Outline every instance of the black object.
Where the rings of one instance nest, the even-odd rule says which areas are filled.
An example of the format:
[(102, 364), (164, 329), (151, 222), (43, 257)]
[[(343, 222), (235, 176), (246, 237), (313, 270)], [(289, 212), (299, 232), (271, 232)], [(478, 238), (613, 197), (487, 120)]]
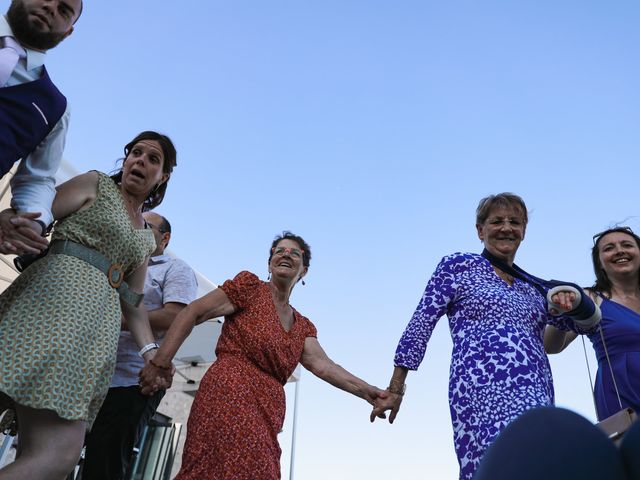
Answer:
[(636, 424), (623, 440), (622, 454), (600, 429), (591, 424), (588, 420), (573, 412), (565, 409), (552, 407), (543, 407), (529, 410), (505, 428), (487, 451), (473, 479), (480, 480), (638, 480), (638, 442), (640, 438), (640, 423)]
[(47, 255), (49, 249), (45, 249), (45, 250), (38, 254), (25, 254), (15, 257), (13, 261), (16, 268), (18, 272), (22, 272), (35, 261)]

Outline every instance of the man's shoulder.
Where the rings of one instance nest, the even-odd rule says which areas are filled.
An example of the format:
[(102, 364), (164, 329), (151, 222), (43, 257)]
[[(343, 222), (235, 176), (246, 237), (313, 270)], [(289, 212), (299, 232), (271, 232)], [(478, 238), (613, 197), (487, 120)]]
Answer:
[(166, 255), (163, 259), (162, 263), (157, 264), (156, 268), (164, 271), (167, 277), (183, 276), (187, 276), (195, 278), (195, 271), (183, 260), (179, 258)]

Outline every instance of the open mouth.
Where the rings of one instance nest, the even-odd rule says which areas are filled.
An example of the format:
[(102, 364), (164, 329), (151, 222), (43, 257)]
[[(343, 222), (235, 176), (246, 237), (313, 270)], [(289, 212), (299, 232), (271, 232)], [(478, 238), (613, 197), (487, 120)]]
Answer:
[(631, 261), (628, 257), (622, 257), (613, 261), (613, 263), (620, 264), (627, 263)]
[(292, 265), (288, 262), (281, 262), (277, 265), (280, 267), (283, 267), (292, 268)]
[(131, 169), (130, 174), (139, 178), (143, 180), (145, 179), (145, 177), (140, 171), (136, 170), (132, 170)]

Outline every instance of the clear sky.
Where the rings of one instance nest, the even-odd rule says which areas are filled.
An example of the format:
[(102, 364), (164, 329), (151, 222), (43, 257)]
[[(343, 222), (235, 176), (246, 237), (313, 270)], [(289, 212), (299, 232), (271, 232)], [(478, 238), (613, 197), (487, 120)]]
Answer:
[[(266, 279), (268, 249), (273, 236), (286, 228), (306, 237), (314, 253), (306, 286), (296, 286), (291, 302), (317, 324), (320, 342), (334, 360), (372, 383), (385, 387), (391, 373), (394, 348), (440, 258), (455, 251), (482, 251), (473, 226), (477, 200), (493, 192), (512, 191), (524, 197), (530, 210), (530, 224), (515, 262), (535, 275), (590, 284), (593, 279), (589, 257), (592, 235), (619, 221), (640, 227), (638, 204), (640, 102), (639, 3), (630, 0), (416, 1), (344, 0), (304, 1), (256, 0), (88, 0), (74, 34), (48, 56), (49, 73), (69, 99), (73, 110), (65, 157), (81, 170), (112, 170), (126, 143), (141, 130), (155, 129), (170, 135), (178, 148), (178, 165), (160, 210), (173, 224), (172, 250), (217, 284), (246, 268)], [(409, 375), (407, 395), (395, 425), (368, 422), (369, 406), (303, 372), (299, 395), (296, 479), (310, 480), (416, 478), (457, 479), (447, 401), (447, 383), (451, 343), (445, 317), (435, 331), (420, 370)], [(552, 361), (558, 404), (594, 418), (581, 344), (577, 342)]]

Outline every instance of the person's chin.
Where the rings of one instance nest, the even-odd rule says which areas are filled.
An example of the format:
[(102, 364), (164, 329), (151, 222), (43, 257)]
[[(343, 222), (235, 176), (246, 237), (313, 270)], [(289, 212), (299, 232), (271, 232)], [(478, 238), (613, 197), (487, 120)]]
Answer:
[(492, 249), (491, 253), (500, 258), (504, 260), (508, 260), (514, 257), (517, 250), (518, 249), (511, 246), (500, 246), (500, 247)]

